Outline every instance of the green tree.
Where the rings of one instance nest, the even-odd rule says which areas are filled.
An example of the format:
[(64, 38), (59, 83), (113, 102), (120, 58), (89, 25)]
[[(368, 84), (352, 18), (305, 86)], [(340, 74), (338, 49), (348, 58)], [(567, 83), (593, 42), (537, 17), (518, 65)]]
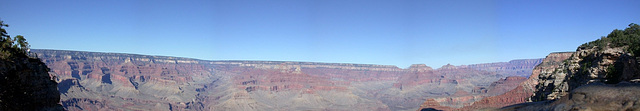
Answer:
[(634, 23), (630, 23), (628, 27), (623, 30), (616, 29), (606, 36), (594, 41), (586, 43), (580, 46), (580, 48), (590, 48), (597, 47), (598, 51), (606, 48), (617, 47), (626, 47), (625, 50), (630, 53), (637, 57), (638, 56), (640, 56), (640, 25)]
[(7, 38), (9, 38), (9, 36), (4, 28), (1, 27), (8, 27), (8, 24), (4, 24), (3, 21), (0, 20), (0, 36), (2, 39)]
[(4, 27), (8, 27), (9, 25), (0, 20), (0, 58), (6, 58), (14, 56), (27, 56), (30, 46), (25, 37), (21, 35), (18, 35), (12, 38), (9, 35)]
[(4, 23), (4, 22), (0, 20), (0, 47), (4, 49), (5, 48), (11, 47), (13, 42), (7, 32), (3, 27), (8, 27), (9, 25)]
[(13, 46), (16, 47), (17, 47), (23, 50), (24, 51), (30, 50), (29, 49), (30, 45), (29, 44), (24, 37), (25, 36), (19, 35), (18, 34), (15, 38), (14, 36), (15, 42), (18, 42)]

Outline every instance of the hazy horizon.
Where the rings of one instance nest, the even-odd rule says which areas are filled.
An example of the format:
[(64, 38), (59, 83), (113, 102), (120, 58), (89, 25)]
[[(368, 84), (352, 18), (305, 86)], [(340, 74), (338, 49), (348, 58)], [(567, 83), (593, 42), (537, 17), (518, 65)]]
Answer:
[(640, 23), (640, 15), (633, 14), (640, 9), (640, 1), (446, 1), (188, 1), (184, 2), (172, 1), (157, 1), (151, 2), (127, 1), (20, 1), (8, 0), (0, 8), (1, 20), (11, 26), (6, 28), (11, 36), (20, 35), (25, 36), (34, 49), (50, 49), (141, 54), (192, 58), (206, 60), (237, 60), (290, 61), (394, 65), (404, 69), (412, 64), (424, 64), (436, 68), (447, 64), (460, 65), (499, 62), (506, 62), (510, 60), (543, 58), (551, 52), (575, 51), (576, 47), (586, 42), (595, 40), (610, 33), (614, 29), (622, 29), (630, 23)]
[[(211, 60), (194, 58), (186, 57), (175, 56), (157, 55), (152, 55), (142, 54), (132, 53), (112, 52), (107, 52), (89, 51), (73, 50), (53, 49), (32, 49), (35, 50), (53, 50), (72, 51), (90, 52), (93, 53), (108, 53), (127, 54), (137, 55), (152, 56), (156, 56), (173, 57), (190, 59), (194, 59), (208, 61), (257, 61), (276, 62), (304, 62), (323, 63), (330, 63), (349, 64), (367, 64), (365, 63), (355, 63), (335, 62), (327, 62), (307, 61), (289, 61), (269, 60)], [(526, 59), (516, 59), (505, 61), (498, 61), (483, 63), (476, 63), (453, 65), (455, 66), (473, 65), (478, 64), (497, 63), (505, 62), (509, 62), (515, 60), (521, 60), (540, 59), (545, 59), (543, 58), (530, 58)], [(406, 69), (410, 68), (410, 65), (414, 65), (415, 64), (411, 64), (406, 67), (401, 67), (396, 65), (384, 64), (369, 64), (372, 65), (380, 65), (391, 66), (395, 66), (402, 69)], [(438, 69), (442, 67), (443, 66), (432, 66), (426, 65), (434, 69)], [(452, 65), (454, 64), (444, 64), (447, 65)], [(422, 63), (415, 63), (418, 64), (424, 64)], [(554, 53), (558, 53), (556, 52), (551, 52)]]

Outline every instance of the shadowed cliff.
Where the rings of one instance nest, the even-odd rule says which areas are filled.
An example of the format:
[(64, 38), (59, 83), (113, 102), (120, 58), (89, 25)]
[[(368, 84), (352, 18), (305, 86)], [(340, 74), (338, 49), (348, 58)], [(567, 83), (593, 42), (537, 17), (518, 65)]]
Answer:
[(31, 57), (27, 56), (29, 46), (25, 38), (19, 35), (15, 37), (11, 38), (2, 27), (7, 27), (8, 25), (4, 24), (0, 20), (0, 30), (1, 34), (0, 43), (0, 110), (13, 111), (17, 111), (24, 110), (28, 111), (39, 110), (63, 110), (61, 105), (59, 104), (60, 100), (60, 94), (57, 89), (57, 84), (49, 74), (49, 69), (41, 60), (36, 57)]

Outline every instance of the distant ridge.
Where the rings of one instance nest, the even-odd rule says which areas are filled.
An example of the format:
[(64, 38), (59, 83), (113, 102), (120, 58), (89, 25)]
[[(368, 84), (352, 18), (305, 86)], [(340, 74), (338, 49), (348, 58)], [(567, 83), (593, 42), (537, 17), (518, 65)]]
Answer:
[[(406, 69), (410, 68), (399, 68), (398, 66), (392, 65), (367, 64), (351, 63), (341, 63), (319, 62), (293, 61), (270, 61), (264, 60), (266, 61), (260, 60), (208, 60), (192, 58), (184, 57), (167, 56), (159, 55), (130, 54), (130, 53), (105, 52), (80, 51), (69, 50), (47, 49), (32, 49), (31, 52), (34, 53), (53, 53), (73, 55), (96, 56), (115, 56), (122, 57), (143, 58), (147, 58), (165, 60), (175, 60), (194, 61), (198, 63), (205, 64), (221, 64), (218, 62), (231, 63), (256, 64), (271, 64), (276, 65), (280, 64), (295, 65), (337, 65), (342, 66), (365, 67), (370, 67), (389, 68)], [(456, 67), (462, 66), (463, 67), (477, 67), (478, 65), (493, 64), (497, 64), (506, 63), (506, 64), (518, 61), (527, 61), (531, 60), (536, 61), (540, 61), (544, 58), (538, 58), (536, 59), (517, 59), (506, 62), (483, 63), (463, 65), (455, 66)]]

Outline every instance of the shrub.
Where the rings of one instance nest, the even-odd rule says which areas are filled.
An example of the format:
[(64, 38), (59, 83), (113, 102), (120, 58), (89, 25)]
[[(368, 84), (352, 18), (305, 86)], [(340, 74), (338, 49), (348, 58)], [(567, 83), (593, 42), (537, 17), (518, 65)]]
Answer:
[(640, 27), (638, 24), (632, 23), (630, 24), (629, 24), (627, 28), (623, 30), (616, 29), (606, 36), (604, 36), (597, 40), (583, 44), (579, 47), (582, 48), (590, 48), (597, 47), (598, 51), (606, 48), (615, 47), (620, 47), (627, 46), (624, 50), (632, 54), (637, 57), (640, 53)]

